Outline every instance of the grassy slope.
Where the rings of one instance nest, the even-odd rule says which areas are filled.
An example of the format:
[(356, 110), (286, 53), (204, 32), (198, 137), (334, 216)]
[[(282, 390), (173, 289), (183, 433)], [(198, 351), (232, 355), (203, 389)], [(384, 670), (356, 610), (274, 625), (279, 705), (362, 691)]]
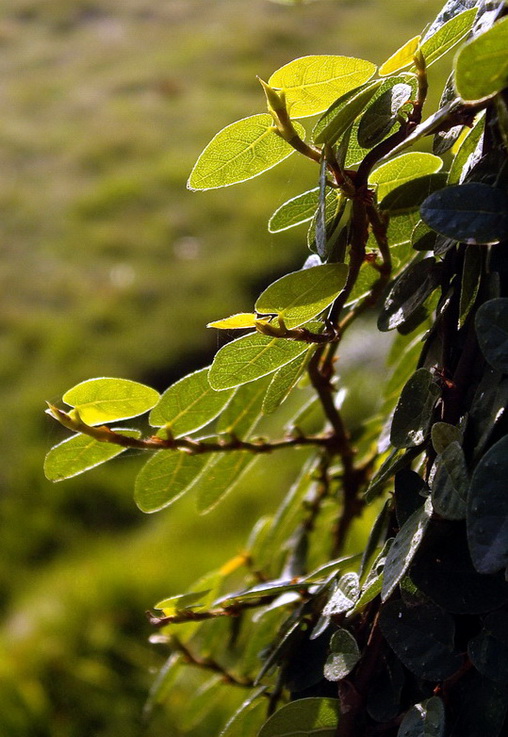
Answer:
[[(147, 629), (130, 634), (136, 615), (155, 598), (175, 590), (237, 549), (243, 533), (229, 536), (228, 550), (214, 550), (213, 535), (223, 533), (219, 514), (197, 523), (184, 504), (174, 513), (141, 523), (130, 498), (134, 462), (122, 462), (66, 484), (53, 486), (41, 479), (42, 453), (59, 435), (41, 415), (43, 399), (54, 399), (76, 382), (94, 375), (120, 375), (154, 382), (161, 389), (193, 362), (203, 366), (216, 339), (202, 328), (209, 319), (250, 307), (256, 286), (306, 257), (302, 238), (268, 236), (264, 226), (271, 209), (303, 187), (314, 186), (312, 167), (292, 159), (258, 185), (257, 181), (219, 193), (191, 194), (185, 190), (185, 179), (200, 149), (221, 126), (264, 108), (255, 73), (267, 78), (273, 70), (293, 57), (310, 53), (344, 53), (381, 61), (402, 41), (417, 32), (440, 2), (318, 2), (292, 9), (263, 0), (171, 0), (156, 3), (143, 0), (6, 0), (0, 26), (1, 119), (0, 124), (0, 229), (3, 248), (0, 297), (2, 405), (0, 434), (5, 460), (1, 469), (4, 554), (0, 566), (6, 608), (11, 594), (15, 602), (6, 612), (5, 696), (14, 716), (19, 698), (19, 732), (12, 722), (9, 734), (23, 734), (37, 722), (41, 734), (126, 734), (146, 683), (144, 669), (153, 656), (141, 645)], [(98, 717), (112, 693), (122, 708)], [(232, 499), (224, 510), (236, 521), (240, 503)], [(190, 568), (187, 580), (175, 572), (174, 560)], [(135, 662), (130, 671), (125, 664), (132, 651)], [(258, 507), (249, 501), (250, 520)], [(125, 566), (119, 552), (128, 549)]]

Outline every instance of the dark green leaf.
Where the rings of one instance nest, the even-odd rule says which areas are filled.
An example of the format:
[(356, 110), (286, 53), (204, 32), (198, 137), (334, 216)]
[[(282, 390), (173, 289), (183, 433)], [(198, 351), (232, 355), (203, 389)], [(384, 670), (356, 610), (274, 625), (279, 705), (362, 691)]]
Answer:
[[(44, 464), (44, 472), (48, 480), (56, 482), (73, 477), (93, 468), (121, 454), (127, 449), (115, 444), (100, 442), (86, 435), (78, 434), (66, 439), (51, 449), (46, 456)], [(114, 428), (115, 432), (131, 437), (139, 438), (141, 434), (139, 430), (132, 430), (125, 428)]]
[(466, 504), (469, 485), (469, 477), (464, 452), (459, 442), (455, 440), (448, 445), (436, 459), (436, 471), (431, 483), (432, 493), (432, 504), (437, 513), (446, 519), (457, 520), (466, 518)]
[(435, 232), (426, 225), (423, 221), (419, 220), (411, 234), (411, 243), (414, 250), (421, 251), (432, 251), (434, 248), (437, 236)]
[(467, 247), (464, 258), (463, 270), (462, 274), (458, 325), (459, 329), (463, 327), (472, 308), (476, 300), (480, 284), (482, 272), (482, 255), (479, 249), (472, 245)]
[(503, 18), (482, 34), (477, 36), (462, 47), (455, 61), (455, 83), (458, 93), (464, 100), (471, 101), (482, 100), (503, 90), (508, 84), (508, 60), (506, 52), (508, 45), (508, 18)]
[(454, 630), (454, 623), (452, 618), (437, 606), (427, 604), (408, 607), (400, 600), (385, 603), (380, 616), (380, 627), (389, 645), (405, 666), (418, 677), (427, 680), (440, 681), (450, 677), (461, 667), (462, 657), (453, 650)]
[(319, 120), (314, 129), (312, 135), (315, 143), (320, 144), (326, 143), (333, 145), (349, 127), (364, 109), (382, 83), (381, 79), (376, 81), (367, 83), (356, 89), (347, 92), (333, 103)]
[(504, 686), (508, 685), (508, 613), (504, 611), (491, 612), (485, 619), (482, 631), (468, 643), (468, 654), (473, 664), (481, 674), (491, 680)]
[(333, 634), (330, 643), (330, 647), (331, 653), (327, 659), (324, 670), (324, 674), (326, 679), (333, 682), (338, 681), (346, 677), (353, 669), (360, 658), (360, 651), (357, 642), (351, 633), (344, 629), (340, 629)]
[(371, 718), (378, 722), (389, 722), (397, 716), (400, 710), (400, 702), (402, 689), (405, 681), (405, 676), (403, 668), (400, 662), (392, 653), (388, 651), (382, 660), (381, 667), (369, 684), (366, 707), (368, 713)]
[(409, 320), (424, 303), (429, 296), (439, 286), (441, 274), (441, 265), (437, 263), (432, 256), (415, 262), (405, 269), (394, 283), (386, 299), (378, 318), (378, 330), (386, 331), (396, 328)]
[(409, 468), (404, 468), (395, 475), (394, 494), (395, 508), (398, 526), (401, 528), (413, 514), (422, 508), (426, 497), (429, 497), (429, 490), (427, 485), (423, 478), (417, 473)]
[(357, 138), (359, 145), (364, 148), (369, 148), (380, 142), (390, 131), (397, 120), (398, 112), (412, 97), (413, 90), (411, 85), (398, 82), (383, 91), (379, 88), (380, 93), (368, 108), (362, 117), (358, 127)]
[(471, 407), (469, 424), (474, 431), (475, 444), (474, 455), (475, 459), (479, 457), (489, 440), (494, 430), (505, 415), (508, 404), (508, 378), (503, 378), (501, 373), (493, 369), (487, 369), (475, 393)]
[(397, 449), (393, 451), (383, 463), (372, 479), (365, 493), (365, 498), (368, 504), (379, 495), (383, 490), (386, 483), (399, 471), (409, 466), (412, 460), (422, 451), (413, 447), (407, 449), (404, 453)]
[(420, 445), (425, 439), (430, 428), (434, 407), (441, 392), (432, 374), (427, 370), (422, 368), (416, 371), (404, 386), (393, 417), (390, 436), (390, 442), (397, 448), (407, 448)]
[[(433, 152), (437, 155), (441, 155), (450, 149), (459, 138), (463, 130), (463, 125), (456, 125), (447, 130), (438, 132), (434, 135), (433, 146)], [(456, 100), (457, 96), (453, 81), (453, 74), (448, 77), (439, 104), (439, 108), (447, 104)]]
[(484, 132), (485, 122), (485, 115), (480, 113), (472, 128), (466, 135), (452, 161), (448, 177), (448, 184), (458, 184), (463, 182), (465, 177), (476, 161), (481, 156), (482, 146), (482, 136)]
[(472, 560), (479, 573), (494, 573), (508, 564), (508, 496), (506, 489), (508, 474), (508, 435), (494, 444), (482, 458), (474, 470), (469, 491), (467, 514), (468, 539)]
[(384, 602), (389, 598), (407, 571), (423, 538), (432, 513), (432, 505), (428, 498), (424, 505), (409, 517), (400, 529), (392, 544), (385, 563), (381, 597)]
[(500, 688), (489, 679), (483, 677), (475, 671), (473, 669), (457, 682), (456, 688), (452, 690), (448, 704), (448, 721), (449, 737), (498, 737), (503, 733), (503, 725), (507, 711), (508, 701), (505, 687)]
[(459, 614), (480, 614), (499, 607), (508, 600), (508, 585), (504, 580), (502, 572), (493, 576), (480, 575), (473, 567), (468, 549), (464, 523), (441, 520), (433, 520), (429, 526), (426, 536), (413, 565), (410, 571), (411, 578), (418, 588), (433, 601), (447, 611)]
[(462, 431), (457, 427), (448, 423), (442, 422), (437, 422), (432, 425), (431, 433), (431, 437), (434, 450), (438, 454), (442, 453), (449, 445), (455, 441), (462, 443)]
[(508, 298), (497, 298), (482, 304), (477, 313), (475, 321), (477, 337), (483, 354), (488, 363), (495, 369), (504, 373), (508, 373)]
[(157, 405), (152, 409), (149, 419), (151, 425), (155, 427), (166, 427), (174, 437), (185, 435), (203, 427), (216, 417), (224, 408), (233, 396), (234, 390), (216, 391), (211, 388), (208, 382), (209, 366), (189, 375), (178, 381), (166, 390), (161, 397)]
[(326, 604), (323, 610), (323, 616), (328, 617), (337, 614), (346, 612), (352, 609), (359, 597), (360, 591), (358, 576), (355, 572), (351, 572), (345, 574), (340, 578)]
[(273, 714), (263, 726), (259, 732), (258, 737), (311, 737), (335, 737), (339, 715), (339, 699), (317, 698), (299, 699), (287, 704)]
[(422, 703), (416, 704), (409, 709), (400, 725), (397, 737), (443, 737), (445, 726), (445, 709), (442, 701), (438, 696), (434, 696)]
[(389, 212), (390, 216), (401, 214), (417, 210), (427, 197), (437, 190), (441, 190), (446, 185), (447, 179), (447, 174), (439, 172), (440, 173), (430, 174), (417, 178), (411, 180), (397, 187), (389, 192), (380, 203), (380, 209)]
[(429, 226), (439, 233), (455, 240), (475, 245), (488, 245), (508, 238), (508, 198), (504, 191), (480, 182), (467, 182), (462, 184), (450, 186), (433, 193), (425, 199), (420, 208), (421, 217)]

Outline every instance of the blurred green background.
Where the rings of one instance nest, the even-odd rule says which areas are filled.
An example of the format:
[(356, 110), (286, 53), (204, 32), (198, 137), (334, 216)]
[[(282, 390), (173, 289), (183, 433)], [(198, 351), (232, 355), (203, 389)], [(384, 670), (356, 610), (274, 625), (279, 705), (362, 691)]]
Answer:
[[(273, 509), (293, 472), (281, 462), (277, 475), (257, 472), (213, 513), (199, 519), (190, 499), (154, 517), (143, 517), (132, 501), (132, 485), (139, 458), (120, 459), (79, 478), (54, 485), (43, 479), (43, 454), (64, 436), (43, 412), (45, 400), (55, 401), (75, 383), (96, 376), (120, 376), (146, 382), (161, 390), (185, 372), (206, 365), (217, 346), (217, 335), (205, 329), (206, 322), (251, 307), (258, 290), (288, 269), (299, 267), (306, 255), (304, 231), (271, 237), (266, 231), (266, 219), (281, 202), (316, 183), (313, 165), (293, 157), (264, 178), (226, 190), (193, 194), (184, 189), (187, 176), (202, 147), (225, 124), (265, 109), (256, 74), (267, 79), (276, 68), (296, 57), (316, 53), (355, 55), (380, 63), (401, 43), (419, 32), (441, 6), (440, 0), (321, 0), (293, 5), (262, 0), (4, 0), (0, 14), (0, 243), (0, 370), (2, 463), (0, 469), (1, 552), (0, 561), (0, 734), (12, 737), (118, 737), (193, 734), (213, 737), (214, 729), (181, 728), (171, 708), (147, 727), (139, 723), (142, 704), (164, 654), (148, 642), (150, 629), (142, 613), (158, 599), (176, 593), (239, 550), (257, 514)], [(365, 405), (375, 398), (360, 353), (355, 371), (356, 399)]]

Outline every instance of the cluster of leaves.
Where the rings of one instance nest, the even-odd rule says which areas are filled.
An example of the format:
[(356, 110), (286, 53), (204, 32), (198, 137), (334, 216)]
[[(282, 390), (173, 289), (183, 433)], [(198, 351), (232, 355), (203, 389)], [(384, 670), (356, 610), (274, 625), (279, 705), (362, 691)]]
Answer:
[[(49, 451), (45, 466), (47, 477), (56, 481), (81, 473), (133, 447), (151, 453), (135, 482), (135, 500), (142, 511), (156, 512), (192, 490), (202, 513), (215, 506), (258, 458), (290, 449), (301, 473), (274, 516), (259, 520), (243, 553), (197, 582), (187, 593), (158, 602), (150, 619), (172, 651), (151, 692), (147, 712), (160, 702), (190, 665), (209, 675), (187, 708), (192, 720), (202, 720), (227, 689), (245, 694), (220, 737), (396, 735), (400, 737), (468, 737), (501, 734), (508, 705), (508, 583), (508, 504), (504, 487), (508, 471), (508, 430), (505, 413), (508, 395), (508, 277), (503, 250), (508, 240), (508, 104), (508, 23), (502, 1), (450, 0), (423, 35), (410, 40), (378, 69), (369, 61), (339, 56), (304, 56), (277, 70), (263, 87), (269, 111), (234, 123), (219, 133), (204, 150), (190, 175), (189, 188), (202, 190), (235, 184), (265, 172), (295, 151), (319, 166), (317, 186), (280, 206), (268, 221), (272, 233), (307, 222), (310, 255), (303, 268), (274, 282), (258, 298), (252, 312), (216, 320), (211, 327), (245, 332), (219, 350), (211, 366), (184, 377), (161, 394), (136, 382), (106, 378), (85, 381), (63, 395), (69, 411), (50, 406), (48, 412), (75, 434)], [(396, 331), (380, 412), (351, 436), (342, 415), (335, 354), (345, 333), (372, 306), (378, 306), (378, 329)], [(456, 46), (454, 64), (437, 112), (424, 119), (428, 67)], [(346, 548), (353, 523), (373, 503), (379, 512), (363, 553)], [(258, 423), (292, 395), (278, 437), (260, 437)], [(149, 412), (150, 433), (108, 425)], [(309, 144), (299, 119), (318, 115)], [(431, 135), (434, 153), (405, 150)]]

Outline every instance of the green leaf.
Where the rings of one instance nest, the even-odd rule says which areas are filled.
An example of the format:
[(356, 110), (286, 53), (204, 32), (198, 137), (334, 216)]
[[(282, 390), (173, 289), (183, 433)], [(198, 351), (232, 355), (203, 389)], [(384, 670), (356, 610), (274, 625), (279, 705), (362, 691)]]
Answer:
[(477, 14), (477, 8), (471, 8), (455, 16), (444, 24), (431, 36), (427, 38), (421, 46), (421, 51), (425, 59), (426, 67), (430, 66), (444, 55), (461, 41), (471, 30)]
[(443, 737), (445, 726), (445, 709), (442, 701), (438, 696), (434, 696), (429, 699), (421, 703), (413, 705), (406, 714), (400, 725), (397, 737)]
[(254, 737), (257, 733), (257, 729), (261, 727), (266, 717), (266, 700), (261, 698), (265, 690), (264, 686), (254, 690), (233, 715), (229, 720), (218, 737)]
[(311, 220), (318, 205), (319, 197), (319, 188), (314, 188), (288, 200), (279, 207), (272, 215), (268, 223), (268, 229), (270, 233), (277, 233), (288, 229)]
[(420, 450), (410, 447), (403, 453), (399, 450), (394, 450), (383, 463), (377, 472), (373, 477), (365, 493), (365, 498), (367, 503), (372, 502), (383, 490), (387, 482), (399, 471), (409, 466), (413, 459), (419, 454)]
[[(122, 453), (128, 449), (117, 445), (98, 441), (86, 435), (78, 434), (63, 441), (51, 449), (46, 456), (44, 464), (44, 472), (48, 480), (56, 482), (73, 477), (106, 462)], [(114, 428), (115, 432), (131, 437), (139, 438), (141, 435), (140, 431), (123, 428)]]
[(495, 369), (504, 373), (508, 373), (508, 298), (496, 298), (481, 305), (476, 315), (475, 322), (477, 337), (482, 353), (489, 364)]
[(353, 669), (360, 658), (360, 651), (357, 642), (351, 633), (345, 629), (340, 629), (333, 634), (330, 643), (330, 647), (331, 653), (327, 659), (324, 670), (324, 674), (326, 679), (333, 682), (338, 681), (346, 677)]
[(437, 263), (432, 256), (415, 262), (406, 268), (394, 283), (386, 299), (377, 321), (378, 329), (384, 332), (391, 330), (406, 323), (424, 303), (432, 292), (439, 286), (441, 274), (441, 264)]
[(474, 470), (469, 491), (467, 514), (467, 529), (469, 546), (473, 563), (477, 571), (485, 574), (494, 573), (508, 565), (508, 495), (506, 491), (506, 480), (508, 476), (508, 436), (505, 436), (492, 446), (482, 458)]
[[(277, 133), (271, 114), (258, 114), (235, 122), (220, 131), (209, 143), (199, 157), (190, 175), (187, 187), (192, 190), (204, 190), (228, 186), (245, 181), (263, 173), (288, 157), (295, 150)], [(299, 123), (294, 124), (300, 138), (305, 138), (305, 130)]]
[(216, 417), (224, 408), (233, 396), (234, 390), (216, 391), (211, 388), (208, 382), (209, 366), (189, 375), (178, 381), (164, 392), (159, 402), (150, 413), (149, 422), (154, 427), (166, 427), (174, 437), (185, 435), (203, 427)]
[(469, 486), (469, 477), (464, 452), (459, 442), (455, 440), (448, 445), (436, 458), (436, 471), (431, 483), (433, 508), (445, 519), (458, 520), (466, 518), (466, 503)]
[(386, 195), (397, 187), (423, 176), (439, 172), (443, 163), (441, 158), (430, 153), (414, 152), (415, 153), (402, 154), (379, 166), (370, 174), (369, 181), (369, 185), (377, 185), (376, 189), (378, 200), (381, 201)]
[[(360, 147), (369, 148), (377, 144), (389, 133), (396, 121), (400, 109), (411, 100), (413, 90), (410, 84), (398, 82), (383, 91), (379, 87), (377, 91), (381, 92), (368, 108), (362, 117), (358, 126), (357, 137)], [(387, 86), (385, 81), (382, 86)]]
[(312, 136), (315, 143), (319, 144), (326, 143), (333, 145), (361, 113), (376, 92), (382, 84), (382, 80), (377, 80), (363, 85), (359, 88), (348, 91), (340, 97), (327, 109), (325, 113), (320, 119), (313, 130)]
[(254, 454), (243, 451), (232, 451), (227, 453), (217, 454), (211, 457), (197, 478), (195, 478), (190, 488), (194, 490), (197, 494), (196, 506), (199, 513), (206, 513), (213, 509), (224, 497), (227, 493), (231, 492), (243, 475), (256, 459)]
[(448, 176), (448, 184), (458, 184), (463, 182), (464, 178), (471, 166), (481, 154), (483, 137), (485, 126), (485, 115), (483, 110), (478, 116), (471, 130), (469, 130), (460, 145), (452, 161)]
[(433, 375), (425, 368), (419, 368), (410, 378), (404, 387), (394, 413), (389, 441), (397, 448), (408, 448), (420, 445), (425, 439), (429, 431), (435, 404), (440, 394), (440, 390), (434, 379)]
[(431, 434), (432, 445), (436, 454), (442, 454), (449, 445), (455, 441), (456, 441), (460, 444), (462, 441), (462, 431), (457, 427), (445, 422), (437, 422), (432, 425)]
[(470, 425), (474, 432), (475, 445), (474, 450), (474, 459), (479, 458), (494, 431), (504, 419), (508, 405), (508, 377), (503, 378), (501, 373), (493, 369), (489, 369), (485, 373), (476, 390), (470, 411)]
[(405, 672), (399, 660), (389, 652), (384, 655), (375, 675), (370, 681), (367, 696), (366, 710), (370, 717), (377, 722), (390, 722), (399, 714), (400, 710), (401, 693), (405, 683)]
[(287, 397), (305, 370), (311, 357), (315, 351), (317, 346), (311, 344), (306, 352), (299, 356), (289, 363), (282, 367), (274, 373), (264, 398), (262, 408), (263, 414), (268, 415), (277, 409)]
[(209, 592), (207, 589), (203, 591), (195, 591), (170, 597), (156, 603), (153, 608), (163, 611), (166, 616), (190, 608), (195, 608), (196, 605), (201, 603), (203, 599)]
[(259, 732), (257, 737), (335, 737), (339, 716), (339, 699), (313, 697), (300, 699), (290, 702), (274, 713), (263, 726)]
[(485, 619), (482, 631), (468, 643), (468, 654), (473, 664), (478, 671), (487, 678), (504, 686), (508, 685), (508, 613), (504, 611), (491, 612)]
[(134, 498), (137, 505), (141, 511), (148, 513), (158, 511), (171, 504), (184, 494), (201, 471), (207, 461), (207, 455), (191, 455), (181, 450), (162, 450), (155, 453), (143, 467), (136, 478)]
[(478, 101), (489, 97), (503, 90), (508, 84), (508, 58), (506, 51), (508, 44), (508, 18), (503, 18), (482, 34), (465, 44), (461, 49), (455, 61), (455, 84), (458, 92), (462, 99), (468, 101)]
[(82, 382), (65, 393), (63, 397), (63, 401), (77, 410), (82, 421), (89, 425), (99, 425), (103, 423), (131, 418), (143, 414), (152, 408), (159, 400), (159, 393), (155, 390), (140, 383), (124, 379), (110, 378), (98, 378)]
[(506, 715), (508, 703), (506, 693), (506, 687), (500, 687), (491, 680), (480, 675), (473, 667), (461, 678), (452, 691), (449, 707), (454, 717), (453, 723), (449, 732), (449, 737), (476, 737), (483, 735), (490, 737), (498, 737), (504, 733), (503, 727)]
[(376, 68), (374, 64), (368, 61), (349, 57), (328, 55), (312, 55), (295, 59), (272, 74), (269, 80), (271, 86), (284, 92), (286, 101), (291, 118), (307, 117), (321, 112), (327, 109), (334, 100), (348, 91), (357, 87), (366, 82), (374, 75)]
[(226, 693), (226, 689), (223, 676), (215, 674), (201, 685), (201, 686), (191, 693), (186, 702), (185, 709), (182, 716), (179, 720), (179, 727), (184, 734), (189, 732), (200, 724), (206, 722), (207, 717), (218, 704), (219, 700), (223, 700)]
[(405, 666), (418, 677), (426, 680), (439, 681), (449, 678), (461, 667), (463, 661), (461, 656), (453, 650), (454, 632), (454, 621), (452, 617), (435, 605), (427, 604), (407, 607), (401, 599), (386, 603), (382, 609), (379, 622), (381, 630), (389, 645)]
[(308, 344), (298, 341), (291, 341), (280, 338), (273, 338), (257, 333), (241, 337), (223, 346), (216, 354), (208, 376), (211, 387), (218, 391), (248, 383), (271, 373), (288, 363), (307, 350)]
[(263, 378), (257, 381), (239, 387), (233, 397), (220, 416), (217, 423), (217, 433), (231, 435), (241, 439), (248, 439), (261, 417), (263, 399), (269, 382), (269, 378)]
[(413, 211), (417, 210), (427, 197), (437, 190), (441, 190), (446, 185), (447, 177), (445, 173), (434, 173), (415, 178), (404, 183), (389, 192), (383, 199), (380, 204), (380, 209), (388, 211), (391, 217)]
[(183, 655), (179, 652), (172, 653), (159, 671), (155, 680), (151, 688), (145, 705), (143, 711), (143, 716), (148, 719), (152, 714), (155, 707), (165, 701), (184, 664)]
[(439, 233), (453, 239), (474, 245), (493, 244), (508, 238), (508, 197), (504, 191), (481, 182), (468, 182), (458, 185), (450, 186), (435, 192), (425, 199), (420, 208), (421, 217), (428, 225)]
[(382, 601), (387, 601), (406, 573), (422, 541), (432, 513), (432, 504), (428, 498), (424, 505), (409, 517), (400, 529), (394, 540), (386, 558), (381, 595)]
[(378, 71), (380, 76), (387, 76), (399, 71), (413, 64), (415, 54), (419, 46), (421, 37), (418, 35), (405, 42), (402, 47), (401, 47), (389, 57), (389, 59), (382, 64)]
[(327, 308), (342, 290), (346, 282), (348, 271), (347, 264), (333, 263), (303, 269), (286, 275), (270, 285), (258, 298), (255, 305), (256, 311), (261, 314), (270, 314), (274, 313), (284, 320), (286, 327), (290, 329), (300, 326), (317, 316)]
[(476, 301), (480, 285), (482, 273), (482, 255), (479, 249), (471, 245), (466, 248), (462, 273), (458, 325), (459, 329), (463, 327), (472, 308)]

